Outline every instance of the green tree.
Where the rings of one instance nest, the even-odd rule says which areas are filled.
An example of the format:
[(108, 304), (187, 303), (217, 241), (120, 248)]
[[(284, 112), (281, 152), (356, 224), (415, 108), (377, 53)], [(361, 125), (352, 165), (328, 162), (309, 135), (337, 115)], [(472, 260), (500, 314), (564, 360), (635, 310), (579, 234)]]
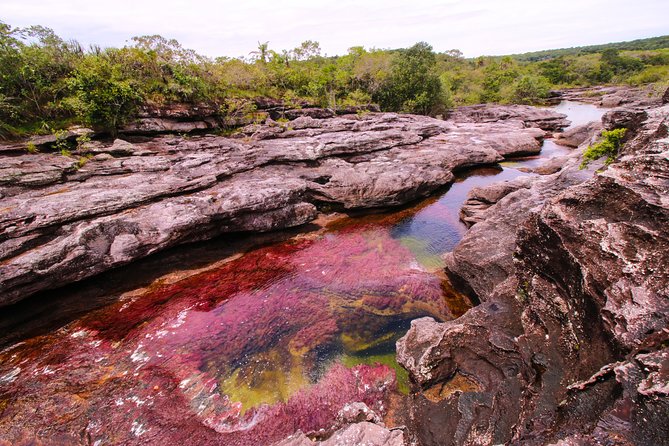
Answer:
[(607, 70), (616, 75), (639, 71), (645, 66), (639, 59), (628, 57), (624, 57), (620, 55), (618, 50), (614, 49), (605, 49), (601, 55), (601, 59), (602, 71)]
[(373, 98), (386, 110), (428, 114), (434, 110), (441, 102), (441, 83), (438, 75), (435, 70), (436, 58), (431, 46), (424, 42), (420, 42), (405, 50), (400, 50), (393, 60), (391, 72), (382, 89), (374, 94)]
[(507, 56), (498, 61), (496, 60), (488, 60), (484, 68), (483, 89), (481, 96), (481, 102), (501, 102), (504, 98), (503, 90), (508, 90), (519, 76), (519, 68), (516, 62), (511, 58)]
[(572, 77), (570, 74), (568, 64), (564, 57), (561, 56), (550, 60), (542, 62), (539, 65), (541, 74), (553, 84), (567, 84), (572, 81)]
[(550, 89), (550, 83), (546, 78), (527, 75), (521, 77), (514, 83), (512, 97), (511, 99), (513, 103), (528, 104), (535, 104), (548, 97)]
[(50, 29), (38, 26), (21, 29), (13, 29), (8, 25), (0, 22), (0, 121), (5, 123), (6, 127), (38, 121), (50, 121), (65, 117), (67, 113), (61, 106), (61, 101), (67, 92), (67, 86), (64, 80), (83, 56), (83, 51), (77, 42), (64, 42)]
[(267, 63), (269, 56), (269, 41), (263, 42), (265, 43), (258, 42), (257, 50), (251, 52), (251, 54), (255, 60), (263, 64)]
[(74, 97), (70, 98), (70, 104), (87, 123), (99, 127), (116, 135), (117, 129), (133, 115), (137, 106), (143, 99), (138, 86), (130, 79), (125, 78), (119, 65), (113, 64), (106, 54), (98, 56), (89, 56), (77, 68), (73, 76), (69, 80), (70, 87), (74, 93)]

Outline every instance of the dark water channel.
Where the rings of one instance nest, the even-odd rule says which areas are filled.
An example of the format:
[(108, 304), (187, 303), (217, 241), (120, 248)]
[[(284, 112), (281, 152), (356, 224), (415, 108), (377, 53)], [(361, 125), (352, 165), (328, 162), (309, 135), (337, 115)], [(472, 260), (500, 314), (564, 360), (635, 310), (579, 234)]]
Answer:
[[(407, 390), (407, 374), (395, 363), (395, 341), (407, 331), (411, 319), (428, 315), (443, 321), (459, 316), (471, 306), (467, 299), (451, 288), (443, 272), (442, 255), (453, 249), (467, 229), (459, 220), (459, 210), (471, 188), (526, 175), (519, 167), (533, 167), (570, 151), (547, 140), (540, 155), (463, 172), (445, 193), (394, 212), (338, 219), (316, 233), (293, 236), (190, 271), (164, 275), (149, 286), (126, 291), (101, 308), (85, 314), (56, 331), (26, 340), (0, 352), (0, 439), (14, 440), (33, 436), (66, 444), (152, 444), (160, 439), (189, 444), (268, 444), (298, 429), (314, 431), (328, 425), (344, 402), (363, 401), (392, 420), (396, 403)], [(603, 111), (587, 104), (563, 103), (554, 109), (566, 113), (576, 125), (600, 118)]]

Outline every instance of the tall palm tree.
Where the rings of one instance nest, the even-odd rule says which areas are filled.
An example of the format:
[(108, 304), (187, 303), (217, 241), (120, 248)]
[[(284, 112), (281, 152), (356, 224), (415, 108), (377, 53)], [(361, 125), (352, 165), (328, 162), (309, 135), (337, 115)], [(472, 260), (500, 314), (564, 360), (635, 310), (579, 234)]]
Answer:
[(252, 51), (250, 54), (255, 56), (261, 63), (265, 64), (267, 63), (267, 59), (269, 52), (268, 46), (269, 42), (263, 42), (265, 43), (258, 42), (258, 48), (256, 51)]

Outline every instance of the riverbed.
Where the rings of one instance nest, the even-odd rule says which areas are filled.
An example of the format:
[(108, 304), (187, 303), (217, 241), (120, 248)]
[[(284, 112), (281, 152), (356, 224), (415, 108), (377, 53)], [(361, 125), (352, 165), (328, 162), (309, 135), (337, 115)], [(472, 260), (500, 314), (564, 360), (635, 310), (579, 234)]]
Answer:
[[(455, 182), (438, 194), (401, 209), (357, 216), (335, 216), (325, 219), (316, 230), (269, 237), (260, 246), (228, 239), (236, 249), (207, 248), (208, 244), (182, 249), (140, 285), (122, 286), (126, 274), (130, 283), (142, 274), (131, 267), (83, 285), (92, 301), (104, 296), (96, 306), (71, 312), (69, 319), (50, 332), (25, 339), (0, 351), (0, 439), (36, 438), (62, 444), (140, 444), (161, 441), (170, 444), (269, 444), (299, 430), (316, 433), (331, 426), (343, 404), (362, 400), (390, 425), (402, 423), (401, 400), (408, 391), (407, 373), (395, 362), (395, 341), (405, 333), (412, 319), (427, 316), (443, 321), (460, 316), (473, 304), (468, 297), (453, 289), (443, 271), (442, 255), (453, 249), (468, 228), (459, 220), (459, 210), (471, 188), (532, 174), (526, 170), (571, 151), (546, 139), (541, 154), (459, 173)], [(568, 114), (573, 126), (599, 119), (604, 111), (590, 105), (564, 102), (553, 109)], [(77, 286), (56, 293), (66, 300), (68, 293), (82, 298)]]

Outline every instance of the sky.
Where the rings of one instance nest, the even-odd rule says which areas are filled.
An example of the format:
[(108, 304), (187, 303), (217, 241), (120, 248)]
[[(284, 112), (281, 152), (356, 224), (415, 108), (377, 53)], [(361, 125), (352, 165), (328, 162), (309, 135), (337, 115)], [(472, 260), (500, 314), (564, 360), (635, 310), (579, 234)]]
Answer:
[(118, 0), (114, 1), (78, 0), (0, 0), (0, 20), (16, 28), (38, 24), (52, 28), (63, 38), (76, 40), (85, 45), (124, 46), (132, 36), (157, 34), (178, 40), (184, 46), (207, 56), (247, 56), (262, 42), (269, 42), (270, 50), (292, 49), (305, 40), (318, 40), (324, 55), (344, 54), (352, 46), (371, 48), (401, 48), (424, 40), (438, 52), (459, 48), (467, 57), (506, 54), (628, 40), (669, 34), (669, 0), (570, 0), (554, 1), (532, 0), (283, 0), (198, 0)]

